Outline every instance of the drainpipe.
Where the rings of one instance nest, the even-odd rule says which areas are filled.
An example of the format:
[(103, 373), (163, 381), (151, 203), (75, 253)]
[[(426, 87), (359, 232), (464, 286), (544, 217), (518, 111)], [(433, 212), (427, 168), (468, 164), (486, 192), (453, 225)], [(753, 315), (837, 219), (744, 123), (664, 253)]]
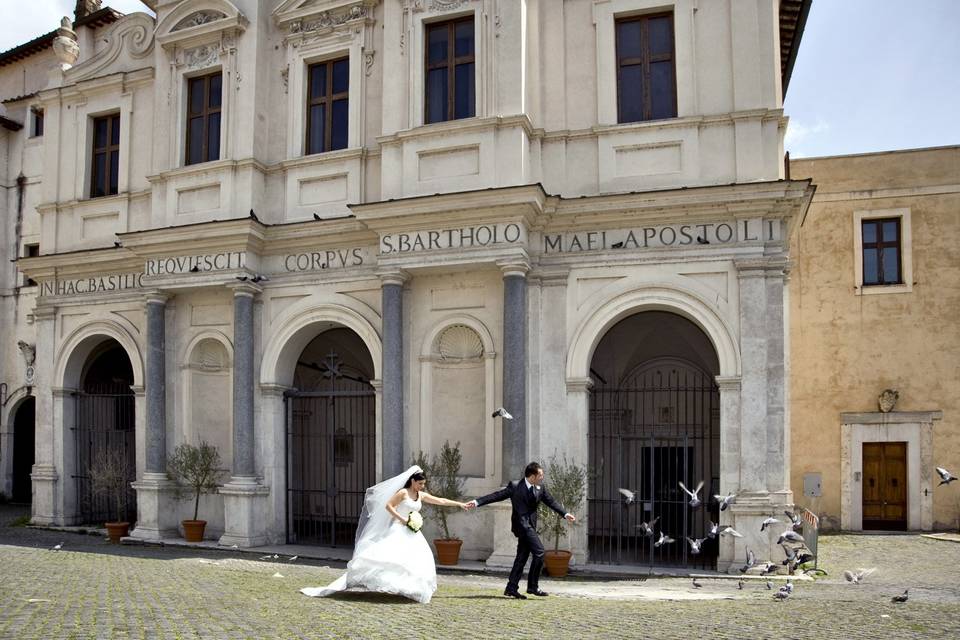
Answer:
[[(17, 214), (14, 232), (14, 243), (13, 252), (14, 260), (20, 257), (21, 241), (22, 237), (23, 213), (27, 177), (21, 172), (16, 179), (17, 199)], [(13, 288), (15, 295), (19, 295), (19, 286), (16, 282), (16, 268), (14, 263), (14, 284)]]

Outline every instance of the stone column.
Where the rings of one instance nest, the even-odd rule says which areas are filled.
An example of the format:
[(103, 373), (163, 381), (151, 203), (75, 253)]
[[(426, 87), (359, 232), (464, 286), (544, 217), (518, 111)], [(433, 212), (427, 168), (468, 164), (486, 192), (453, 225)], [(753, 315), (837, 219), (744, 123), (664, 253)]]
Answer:
[(380, 273), (382, 288), (382, 333), (383, 337), (382, 398), (383, 415), (382, 422), (382, 477), (386, 478), (398, 474), (406, 468), (404, 457), (405, 432), (404, 425), (403, 288), (407, 278), (405, 273), (398, 271)]
[[(716, 380), (719, 389), (720, 403), (720, 486), (724, 492), (735, 491), (739, 486), (739, 478), (741, 461), (740, 408), (741, 380), (740, 376), (717, 376)], [(736, 538), (729, 536), (720, 536), (719, 540), (718, 571), (727, 571), (739, 559), (742, 567), (746, 554), (745, 545)], [(728, 510), (721, 513), (719, 521), (720, 525), (734, 525), (733, 512)]]
[(526, 414), (527, 388), (527, 276), (530, 267), (524, 260), (499, 263), (503, 276), (503, 406), (513, 416), (513, 420), (502, 420), (502, 454), (501, 483), (505, 483), (512, 479), (521, 477), (528, 458)]
[(224, 498), (224, 512), (225, 530), (219, 541), (221, 545), (247, 547), (264, 545), (269, 541), (268, 530), (270, 525), (269, 488), (260, 483), (256, 473), (254, 403), (255, 365), (254, 296), (261, 292), (261, 288), (251, 283), (242, 283), (230, 286), (234, 292), (234, 332), (233, 336), (234, 354), (233, 393), (233, 474), (229, 482), (218, 491)]
[(138, 438), (145, 438), (145, 464), (142, 475), (132, 486), (137, 492), (137, 526), (130, 535), (139, 539), (154, 540), (178, 537), (177, 503), (173, 493), (174, 484), (168, 479), (166, 467), (166, 346), (165, 332), (168, 295), (158, 291), (149, 291), (145, 296), (146, 336), (145, 378), (143, 388), (146, 419), (142, 422), (145, 431), (136, 433)]
[(34, 311), (36, 338), (35, 371), (35, 461), (31, 471), (31, 479), (33, 495), (32, 506), (32, 523), (37, 524), (58, 524), (56, 504), (60, 479), (54, 460), (54, 406), (53, 389), (57, 382), (52, 379), (55, 362), (55, 325), (56, 309), (51, 306), (38, 306)]

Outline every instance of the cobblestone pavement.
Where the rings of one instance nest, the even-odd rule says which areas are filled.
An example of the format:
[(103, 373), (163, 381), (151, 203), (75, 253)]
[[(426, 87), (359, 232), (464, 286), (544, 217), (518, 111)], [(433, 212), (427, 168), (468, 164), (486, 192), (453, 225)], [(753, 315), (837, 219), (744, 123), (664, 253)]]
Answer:
[[(775, 602), (761, 579), (750, 581), (741, 592), (735, 579), (701, 578), (702, 589), (694, 590), (687, 578), (653, 578), (646, 580), (543, 580), (542, 587), (554, 594), (544, 599), (518, 601), (502, 598), (503, 576), (440, 575), (439, 588), (430, 605), (419, 605), (400, 598), (358, 593), (314, 600), (298, 594), (298, 588), (325, 584), (339, 575), (341, 569), (285, 560), (265, 561), (244, 554), (165, 547), (113, 546), (97, 536), (35, 530), (11, 524), (26, 511), (0, 506), (0, 638), (418, 638), (552, 638), (556, 637), (649, 638), (956, 638), (960, 632), (960, 544), (910, 535), (821, 537), (821, 565), (830, 575), (817, 581), (796, 582), (794, 595), (785, 603)], [(861, 586), (843, 583), (844, 568), (879, 567)], [(909, 603), (891, 604), (890, 597), (910, 588)], [(62, 551), (50, 550), (63, 541)]]

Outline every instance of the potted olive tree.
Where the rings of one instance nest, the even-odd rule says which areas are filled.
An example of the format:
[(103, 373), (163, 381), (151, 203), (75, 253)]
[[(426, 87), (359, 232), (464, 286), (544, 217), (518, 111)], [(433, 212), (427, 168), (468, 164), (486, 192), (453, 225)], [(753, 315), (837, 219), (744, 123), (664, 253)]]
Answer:
[[(587, 472), (585, 467), (567, 461), (565, 455), (561, 460), (555, 456), (548, 462), (545, 474), (550, 494), (570, 513), (575, 513), (583, 503), (586, 490)], [(545, 552), (544, 564), (549, 575), (555, 577), (563, 577), (567, 575), (572, 551), (559, 549), (560, 539), (567, 535), (567, 521), (541, 503), (538, 509), (538, 532), (553, 542), (553, 549)]]
[(178, 446), (173, 455), (168, 461), (168, 474), (177, 483), (176, 496), (181, 499), (192, 497), (194, 501), (194, 512), (192, 520), (183, 520), (184, 536), (188, 542), (202, 542), (206, 521), (198, 519), (199, 501), (202, 494), (214, 493), (218, 490), (220, 477), (226, 471), (220, 467), (221, 463), (220, 455), (215, 447), (201, 440), (199, 447), (186, 443)]
[(105, 449), (101, 449), (94, 454), (88, 472), (93, 493), (106, 496), (110, 505), (111, 510), (115, 517), (114, 521), (105, 523), (109, 538), (112, 543), (119, 544), (121, 538), (128, 535), (130, 523), (126, 520), (128, 489), (134, 478), (134, 467), (123, 449)]
[[(422, 468), (427, 477), (428, 489), (431, 494), (453, 500), (458, 500), (463, 496), (464, 486), (464, 478), (459, 475), (462, 457), (458, 442), (452, 446), (445, 440), (439, 455), (428, 458), (421, 450), (413, 462)], [(454, 565), (458, 564), (462, 540), (451, 536), (448, 523), (449, 508), (435, 505), (425, 505), (431, 514), (436, 516), (445, 537), (433, 541), (437, 551), (438, 563), (442, 565)]]

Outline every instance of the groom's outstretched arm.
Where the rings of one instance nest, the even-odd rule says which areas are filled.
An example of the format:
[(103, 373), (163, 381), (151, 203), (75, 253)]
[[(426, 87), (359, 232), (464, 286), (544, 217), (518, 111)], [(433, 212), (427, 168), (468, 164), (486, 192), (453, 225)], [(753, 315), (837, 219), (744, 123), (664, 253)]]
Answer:
[(478, 507), (488, 504), (501, 501), (509, 498), (512, 493), (510, 484), (508, 482), (508, 485), (499, 490), (484, 496), (475, 499), (474, 501)]
[(544, 486), (542, 498), (542, 502), (562, 517), (565, 517), (568, 512), (564, 510), (563, 506), (549, 493)]

